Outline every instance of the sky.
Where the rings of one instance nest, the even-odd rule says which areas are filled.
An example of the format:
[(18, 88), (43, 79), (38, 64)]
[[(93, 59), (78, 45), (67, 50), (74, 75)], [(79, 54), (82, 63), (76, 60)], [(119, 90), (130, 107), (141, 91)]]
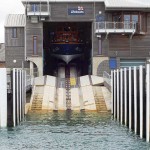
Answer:
[(4, 43), (5, 42), (4, 39), (4, 25), (6, 17), (8, 14), (24, 14), (24, 6), (22, 4), (21, 0), (0, 0), (0, 43)]

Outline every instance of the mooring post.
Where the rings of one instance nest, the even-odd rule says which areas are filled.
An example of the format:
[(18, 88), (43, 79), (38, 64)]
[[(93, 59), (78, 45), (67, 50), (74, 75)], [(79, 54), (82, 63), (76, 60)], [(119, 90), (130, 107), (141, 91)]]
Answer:
[(149, 142), (150, 140), (150, 64), (147, 64), (146, 69), (146, 141)]
[(119, 79), (120, 81), (119, 76), (119, 69), (117, 69), (117, 119), (119, 122), (120, 118), (120, 113), (119, 108), (120, 102), (119, 104), (120, 98), (119, 96), (120, 94), (119, 82), (120, 83)]
[(116, 82), (116, 71), (114, 69), (114, 89), (113, 87), (114, 91), (114, 119), (116, 119), (116, 87), (117, 89)]
[(143, 66), (140, 66), (139, 69), (139, 82), (140, 82), (139, 86), (140, 90), (139, 89), (140, 95), (140, 138), (143, 138)]
[(126, 127), (127, 125), (127, 70), (128, 69), (124, 68), (124, 116), (125, 120), (124, 118), (125, 122)]
[(0, 71), (0, 127), (7, 127), (7, 72), (6, 68), (1, 68)]
[(131, 115), (132, 111), (132, 90), (131, 77), (131, 67), (129, 67), (129, 90), (128, 88), (129, 92), (129, 128), (131, 131), (132, 123), (132, 113)]
[(114, 85), (114, 74), (112, 70), (111, 73), (111, 112), (113, 115), (114, 111), (113, 107), (114, 105), (114, 87), (113, 89)]
[(123, 71), (124, 70), (120, 69), (120, 119), (122, 125), (123, 123)]
[(137, 133), (137, 67), (134, 67), (134, 131), (136, 135)]

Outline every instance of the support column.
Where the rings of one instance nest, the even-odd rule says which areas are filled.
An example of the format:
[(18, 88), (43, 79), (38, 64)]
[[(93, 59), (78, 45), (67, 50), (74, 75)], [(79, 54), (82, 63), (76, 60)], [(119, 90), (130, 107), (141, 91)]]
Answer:
[(134, 67), (134, 131), (136, 135), (137, 133), (137, 69), (138, 68)]
[(113, 109), (114, 103), (114, 87), (113, 89), (114, 85), (114, 74), (112, 70), (111, 72), (111, 112), (113, 115), (114, 111), (114, 107)]
[(146, 141), (149, 142), (150, 140), (150, 64), (147, 64), (146, 69), (147, 72), (146, 77)]
[(120, 118), (120, 113), (119, 109), (120, 101), (119, 103), (120, 99), (119, 95), (120, 93), (120, 87), (119, 86), (120, 82), (119, 79), (120, 81), (119, 76), (119, 69), (117, 69), (117, 119), (119, 122)]
[(116, 98), (117, 100), (116, 95), (116, 71), (114, 69), (114, 88), (113, 86), (114, 92), (114, 119), (116, 119)]
[(129, 92), (129, 128), (131, 131), (132, 121), (132, 113), (131, 115), (132, 111), (132, 90), (131, 77), (131, 67), (129, 67), (129, 90), (128, 88)]
[(7, 127), (7, 73), (6, 68), (1, 68), (0, 71), (0, 127)]
[(143, 138), (143, 68), (141, 65), (139, 68), (139, 75), (140, 87), (139, 85), (140, 91), (140, 138)]
[(122, 125), (123, 123), (123, 71), (124, 70), (120, 69), (120, 121)]
[(16, 124), (16, 69), (13, 69), (13, 77), (12, 75), (13, 81), (13, 125), (15, 128)]
[(125, 113), (124, 118), (125, 118), (124, 121), (125, 119), (125, 124), (127, 127), (127, 71), (125, 67), (124, 70), (124, 115)]
[(34, 78), (34, 73), (33, 75), (34, 69), (33, 71), (34, 67), (33, 62), (30, 61), (30, 74), (31, 78)]

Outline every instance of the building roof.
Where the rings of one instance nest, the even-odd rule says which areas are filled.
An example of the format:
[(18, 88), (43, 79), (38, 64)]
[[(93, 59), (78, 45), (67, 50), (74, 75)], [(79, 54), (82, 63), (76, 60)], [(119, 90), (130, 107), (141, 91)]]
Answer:
[(105, 0), (105, 4), (106, 8), (150, 8), (150, 1), (148, 0)]
[(5, 27), (24, 27), (26, 25), (25, 16), (24, 14), (9, 14), (6, 19), (5, 23)]
[(0, 62), (4, 62), (5, 60), (5, 44), (4, 43), (0, 43)]
[(22, 0), (22, 3), (35, 2), (41, 2), (39, 3), (44, 2), (104, 2), (107, 10), (107, 8), (150, 8), (150, 0)]

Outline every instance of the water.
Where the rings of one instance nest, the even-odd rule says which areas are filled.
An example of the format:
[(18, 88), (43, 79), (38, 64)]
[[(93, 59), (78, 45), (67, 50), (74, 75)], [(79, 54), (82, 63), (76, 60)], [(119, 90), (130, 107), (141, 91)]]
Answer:
[(129, 131), (125, 126), (121, 126), (118, 122), (114, 121), (109, 114), (102, 114), (94, 112), (90, 113), (80, 112), (81, 113), (73, 112), (62, 112), (58, 113), (54, 112), (44, 113), (38, 112), (40, 113), (31, 113), (26, 116), (25, 121), (18, 126), (13, 128), (6, 128), (0, 129), (0, 150), (146, 150), (150, 149), (150, 144), (147, 143), (132, 132)]

